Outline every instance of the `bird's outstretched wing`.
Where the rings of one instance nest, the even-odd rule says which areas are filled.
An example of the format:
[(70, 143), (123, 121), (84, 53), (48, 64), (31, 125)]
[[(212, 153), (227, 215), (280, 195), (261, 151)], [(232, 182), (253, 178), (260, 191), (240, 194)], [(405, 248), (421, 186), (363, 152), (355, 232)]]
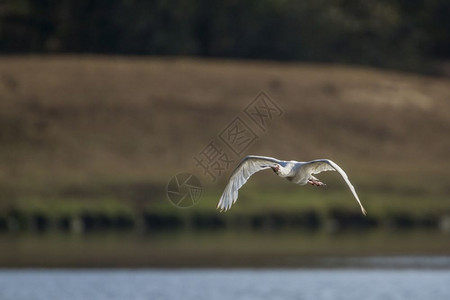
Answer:
[(307, 169), (305, 170), (311, 174), (317, 174), (324, 171), (336, 171), (342, 176), (361, 208), (362, 214), (366, 215), (367, 213), (361, 203), (358, 196), (345, 171), (332, 161), (327, 159), (320, 159), (307, 162), (301, 167)]
[(231, 208), (232, 204), (235, 203), (238, 197), (238, 190), (246, 183), (250, 176), (259, 171), (270, 168), (278, 166), (282, 161), (276, 159), (271, 157), (259, 156), (246, 156), (240, 163), (236, 169), (234, 170), (224, 191), (217, 206), (221, 211), (225, 211)]

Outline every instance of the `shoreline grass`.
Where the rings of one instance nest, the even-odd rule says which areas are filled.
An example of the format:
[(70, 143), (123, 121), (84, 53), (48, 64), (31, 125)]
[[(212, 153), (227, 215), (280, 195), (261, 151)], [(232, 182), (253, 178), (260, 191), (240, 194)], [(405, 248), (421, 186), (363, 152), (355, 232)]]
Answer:
[(367, 217), (362, 216), (358, 206), (350, 192), (345, 189), (322, 189), (306, 188), (290, 189), (282, 191), (264, 188), (260, 189), (251, 185), (242, 190), (238, 201), (229, 212), (221, 213), (215, 208), (220, 194), (210, 190), (206, 190), (197, 204), (189, 208), (181, 209), (170, 203), (167, 197), (159, 196), (154, 199), (136, 200), (111, 196), (89, 197), (42, 197), (36, 196), (16, 200), (5, 206), (0, 214), (0, 229), (4, 231), (42, 231), (57, 230), (81, 232), (118, 230), (147, 231), (160, 231), (185, 229), (198, 230), (233, 230), (244, 228), (258, 231), (263, 230), (275, 230), (302, 229), (311, 230), (324, 229), (335, 231), (354, 229), (385, 228), (401, 228), (406, 229), (429, 228), (449, 231), (450, 201), (442, 194), (413, 195), (400, 193), (374, 193), (364, 194), (363, 203), (369, 213)]

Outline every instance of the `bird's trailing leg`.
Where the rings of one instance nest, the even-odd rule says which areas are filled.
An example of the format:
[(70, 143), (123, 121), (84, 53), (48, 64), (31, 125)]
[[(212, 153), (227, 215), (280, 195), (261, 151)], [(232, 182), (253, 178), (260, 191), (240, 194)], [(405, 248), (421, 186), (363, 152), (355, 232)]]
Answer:
[(312, 185), (315, 186), (326, 186), (326, 184), (320, 181), (316, 178), (314, 177), (310, 177), (307, 182)]

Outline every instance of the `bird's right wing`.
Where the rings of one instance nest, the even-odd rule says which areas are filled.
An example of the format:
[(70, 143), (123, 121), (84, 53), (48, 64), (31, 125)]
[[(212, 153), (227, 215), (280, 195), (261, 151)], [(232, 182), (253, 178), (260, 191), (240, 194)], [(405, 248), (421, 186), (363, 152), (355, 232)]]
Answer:
[(238, 190), (246, 183), (250, 176), (257, 172), (262, 170), (267, 169), (278, 166), (283, 162), (274, 158), (261, 156), (246, 156), (240, 163), (236, 169), (234, 170), (224, 191), (217, 206), (221, 211), (225, 211), (231, 208), (232, 204), (235, 203), (238, 197)]
[(303, 168), (306, 168), (310, 174), (317, 174), (324, 171), (337, 171), (342, 177), (360, 206), (362, 212), (365, 216), (367, 213), (362, 204), (357, 194), (355, 189), (344, 170), (338, 165), (334, 162), (328, 159), (319, 159), (308, 162), (304, 163)]

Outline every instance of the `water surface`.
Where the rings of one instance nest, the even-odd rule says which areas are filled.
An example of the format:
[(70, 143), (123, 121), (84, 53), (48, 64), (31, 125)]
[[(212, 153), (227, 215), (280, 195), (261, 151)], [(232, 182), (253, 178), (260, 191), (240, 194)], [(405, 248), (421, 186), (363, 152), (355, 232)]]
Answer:
[(152, 299), (214, 300), (267, 299), (312, 299), (316, 300), (327, 299), (387, 299), (406, 299), (410, 300), (421, 299), (450, 299), (450, 270), (429, 270), (407, 269), (403, 270), (387, 269), (372, 270), (368, 269), (298, 269), (294, 270), (270, 269), (206, 269), (162, 270), (158, 269), (138, 270), (41, 270), (20, 269), (22, 270), (0, 270), (0, 299), (7, 300), (52, 299), (79, 300)]

